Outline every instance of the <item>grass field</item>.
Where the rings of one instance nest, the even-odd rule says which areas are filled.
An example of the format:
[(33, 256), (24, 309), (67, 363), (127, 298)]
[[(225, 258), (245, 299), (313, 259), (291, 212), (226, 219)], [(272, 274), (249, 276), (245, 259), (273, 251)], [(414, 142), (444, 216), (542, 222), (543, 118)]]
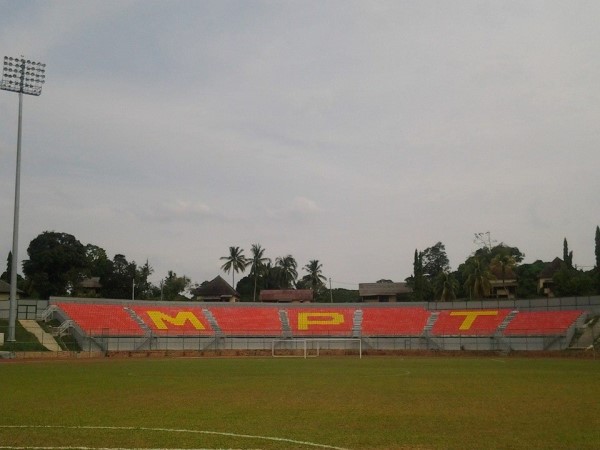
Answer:
[(562, 359), (446, 357), (324, 357), (304, 359), (240, 358), (162, 359), (108, 359), (84, 361), (0, 362), (0, 448), (181, 449), (319, 449), (600, 449), (600, 361)]

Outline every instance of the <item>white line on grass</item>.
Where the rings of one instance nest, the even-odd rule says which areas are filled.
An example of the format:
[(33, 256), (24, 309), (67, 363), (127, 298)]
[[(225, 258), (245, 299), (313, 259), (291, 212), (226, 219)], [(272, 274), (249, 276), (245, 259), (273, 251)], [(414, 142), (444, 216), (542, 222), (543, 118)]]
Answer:
[[(74, 446), (62, 446), (58, 447), (42, 446), (33, 447), (29, 446), (26, 447), (22, 446), (0, 446), (0, 449), (13, 450), (81, 450), (218, 450), (216, 449), (205, 448), (189, 449), (175, 449), (159, 448), (155, 449), (145, 448), (100, 448), (96, 447)], [(262, 450), (260, 449), (217, 449), (220, 450)]]
[[(153, 431), (177, 433), (184, 433), (225, 436), (239, 438), (264, 440), (278, 442), (283, 442), (319, 448), (335, 450), (349, 450), (344, 448), (340, 447), (290, 439), (265, 436), (241, 434), (224, 432), (197, 430), (159, 428), (141, 427), (127, 427), (105, 426), (74, 426), (52, 425), (0, 425), (0, 428), (9, 428), (16, 429), (20, 428), (57, 429), (105, 430), (146, 431)], [(88, 448), (82, 447), (72, 447), (74, 449), (79, 449), (88, 450)], [(0, 447), (1, 448), (10, 448), (17, 450), (19, 447)], [(96, 450), (122, 450), (120, 449), (93, 449)], [(57, 449), (66, 449), (71, 447), (55, 447)], [(24, 447), (27, 448), (34, 449), (34, 447)]]

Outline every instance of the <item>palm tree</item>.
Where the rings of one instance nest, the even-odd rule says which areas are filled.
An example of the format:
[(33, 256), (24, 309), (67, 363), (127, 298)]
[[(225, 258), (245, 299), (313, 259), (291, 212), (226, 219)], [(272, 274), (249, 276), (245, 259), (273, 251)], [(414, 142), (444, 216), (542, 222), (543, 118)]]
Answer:
[(507, 252), (503, 252), (495, 256), (492, 260), (490, 264), (491, 269), (495, 271), (499, 271), (501, 273), (503, 290), (508, 295), (505, 284), (506, 275), (507, 271), (512, 271), (516, 266), (516, 260), (511, 254)]
[(294, 283), (298, 275), (297, 270), (297, 261), (290, 255), (283, 257), (276, 257), (276, 265), (280, 270), (280, 282), (282, 288), (289, 288), (293, 287)]
[(436, 279), (436, 294), (437, 298), (441, 301), (451, 301), (456, 299), (456, 292), (458, 289), (458, 283), (452, 274), (448, 272), (441, 272)]
[(243, 272), (248, 264), (248, 260), (246, 258), (243, 254), (243, 249), (236, 247), (231, 246), (229, 249), (230, 254), (219, 259), (226, 261), (220, 268), (227, 273), (232, 272), (232, 286), (235, 290), (235, 272)]
[(254, 288), (253, 301), (256, 302), (257, 281), (259, 276), (265, 272), (266, 264), (271, 262), (270, 258), (264, 257), (265, 248), (264, 250), (260, 244), (252, 244), (251, 250), (252, 256), (249, 260), (250, 269), (250, 273), (254, 276)]
[(472, 257), (468, 263), (467, 270), (468, 276), (464, 286), (469, 290), (470, 299), (475, 298), (481, 299), (490, 295), (491, 291), (491, 284), (490, 282), (494, 277), (487, 267), (484, 264), (480, 258)]
[(318, 260), (312, 260), (302, 268), (309, 273), (303, 277), (302, 281), (308, 284), (312, 289), (316, 296), (324, 285), (324, 281), (327, 279), (322, 274), (322, 264), (320, 264)]

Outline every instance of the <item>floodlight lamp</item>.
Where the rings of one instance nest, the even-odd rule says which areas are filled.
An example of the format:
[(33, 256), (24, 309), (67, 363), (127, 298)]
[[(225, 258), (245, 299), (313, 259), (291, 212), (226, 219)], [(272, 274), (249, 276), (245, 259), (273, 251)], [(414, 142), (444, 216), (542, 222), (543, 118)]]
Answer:
[(1, 89), (32, 95), (40, 96), (42, 85), (45, 81), (45, 77), (44, 70), (45, 64), (33, 61), (29, 59), (8, 57), (5, 55), (4, 60), (3, 80), (0, 86)]

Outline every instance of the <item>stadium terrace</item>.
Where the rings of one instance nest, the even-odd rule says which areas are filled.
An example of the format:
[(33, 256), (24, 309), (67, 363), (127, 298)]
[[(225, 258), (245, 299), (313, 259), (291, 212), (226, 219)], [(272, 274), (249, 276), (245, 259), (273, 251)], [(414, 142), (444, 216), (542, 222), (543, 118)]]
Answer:
[(563, 350), (580, 345), (587, 319), (597, 313), (600, 306), (600, 296), (582, 299), (552, 299), (552, 304), (532, 301), (510, 301), (436, 303), (360, 304), (279, 304), (241, 303), (231, 304), (196, 302), (174, 303), (134, 301), (53, 298), (42, 316), (43, 320), (57, 320), (60, 324), (55, 331), (57, 335), (70, 333), (85, 351), (207, 350), (296, 350), (300, 348), (351, 350), (359, 345), (363, 351), (374, 350), (451, 350), (534, 351)]

